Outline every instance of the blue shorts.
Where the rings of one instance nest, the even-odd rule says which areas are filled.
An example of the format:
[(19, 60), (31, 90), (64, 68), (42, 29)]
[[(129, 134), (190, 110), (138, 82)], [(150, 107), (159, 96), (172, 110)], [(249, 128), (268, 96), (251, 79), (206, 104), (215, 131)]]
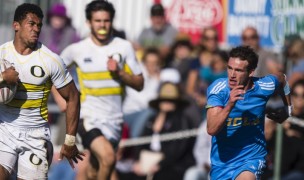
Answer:
[(243, 172), (244, 171), (249, 171), (253, 173), (256, 177), (257, 180), (259, 180), (260, 179), (264, 169), (266, 165), (265, 166), (266, 162), (265, 159), (254, 159), (256, 160), (251, 160), (247, 161), (243, 164), (241, 164), (237, 166), (218, 166), (212, 165), (211, 171), (210, 174), (210, 179), (213, 180), (235, 180), (239, 174)]

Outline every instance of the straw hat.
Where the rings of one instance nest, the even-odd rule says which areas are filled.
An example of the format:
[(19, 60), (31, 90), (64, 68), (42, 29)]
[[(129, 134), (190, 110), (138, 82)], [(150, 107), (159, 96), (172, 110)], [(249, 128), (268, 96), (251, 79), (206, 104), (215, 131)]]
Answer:
[(169, 101), (174, 103), (177, 104), (178, 107), (183, 107), (188, 105), (188, 101), (183, 98), (181, 94), (181, 92), (176, 84), (171, 83), (167, 82), (168, 83), (164, 83), (160, 86), (158, 98), (151, 101), (150, 102), (149, 104), (152, 108), (159, 109), (159, 103), (163, 102), (164, 101)]

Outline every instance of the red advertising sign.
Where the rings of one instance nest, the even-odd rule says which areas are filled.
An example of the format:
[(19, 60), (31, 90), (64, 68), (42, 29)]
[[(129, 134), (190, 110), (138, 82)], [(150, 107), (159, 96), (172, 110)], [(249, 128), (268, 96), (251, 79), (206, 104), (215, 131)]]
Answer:
[(172, 2), (167, 8), (167, 18), (170, 23), (174, 26), (178, 28), (182, 32), (184, 32), (190, 35), (193, 43), (196, 44), (198, 43), (201, 33), (204, 27), (214, 26), (218, 29), (220, 38), (219, 36), (220, 41), (223, 41), (222, 30), (223, 24), (223, 19), (225, 12), (224, 7), (221, 2), (225, 0), (172, 0)]

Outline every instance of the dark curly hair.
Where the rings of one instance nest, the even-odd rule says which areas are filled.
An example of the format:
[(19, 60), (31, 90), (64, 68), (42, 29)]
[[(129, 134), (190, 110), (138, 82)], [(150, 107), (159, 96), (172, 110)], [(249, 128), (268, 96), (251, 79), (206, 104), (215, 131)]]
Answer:
[(105, 0), (95, 0), (88, 4), (87, 5), (85, 11), (87, 20), (91, 20), (92, 16), (92, 12), (99, 11), (106, 11), (110, 13), (111, 21), (113, 21), (115, 14), (115, 10), (112, 4), (112, 3), (109, 2)]
[(229, 54), (229, 57), (235, 58), (239, 58), (241, 60), (248, 61), (248, 71), (256, 69), (258, 62), (258, 58), (259, 58), (257, 54), (255, 53), (253, 49), (248, 46), (239, 46), (232, 49)]
[(29, 3), (23, 3), (16, 8), (14, 16), (14, 21), (19, 22), (19, 23), (23, 21), (26, 18), (27, 14), (31, 13), (36, 15), (36, 16), (42, 20), (44, 16), (42, 11), (40, 7), (38, 5)]

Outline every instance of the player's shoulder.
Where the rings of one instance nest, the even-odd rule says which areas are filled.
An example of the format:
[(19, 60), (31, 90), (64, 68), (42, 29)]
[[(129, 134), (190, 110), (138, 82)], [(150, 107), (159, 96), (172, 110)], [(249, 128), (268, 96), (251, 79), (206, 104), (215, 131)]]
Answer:
[(278, 81), (278, 78), (274, 75), (270, 74), (262, 77), (254, 77), (254, 78), (253, 80), (258, 83), (261, 84), (270, 84), (277, 85)]
[(228, 79), (226, 78), (220, 78), (216, 80), (208, 87), (208, 94), (217, 94), (221, 92), (227, 91), (229, 90), (228, 83)]
[(88, 48), (88, 45), (89, 47), (91, 43), (92, 45), (92, 39), (91, 41), (90, 37), (88, 37), (86, 38), (81, 40), (77, 42), (71, 44), (66, 47), (66, 49), (72, 49), (79, 50), (81, 48)]
[(268, 76), (261, 77), (257, 78), (259, 77), (254, 77), (253, 80), (255, 83), (255, 84), (259, 86), (261, 90), (272, 91), (274, 91), (279, 82), (278, 81), (277, 77), (273, 75), (266, 75)]
[(42, 56), (43, 54), (44, 58), (56, 59), (60, 59), (59, 55), (50, 50), (50, 49), (43, 44), (39, 42), (38, 44), (38, 48), (41, 53)]
[(131, 42), (127, 40), (123, 39), (119, 37), (114, 37), (112, 40), (111, 44), (116, 46), (117, 44), (117, 46), (130, 47), (132, 46)]
[(0, 50), (1, 52), (6, 51), (13, 50), (11, 49), (15, 46), (13, 46), (13, 41), (9, 41), (5, 43), (0, 46)]

